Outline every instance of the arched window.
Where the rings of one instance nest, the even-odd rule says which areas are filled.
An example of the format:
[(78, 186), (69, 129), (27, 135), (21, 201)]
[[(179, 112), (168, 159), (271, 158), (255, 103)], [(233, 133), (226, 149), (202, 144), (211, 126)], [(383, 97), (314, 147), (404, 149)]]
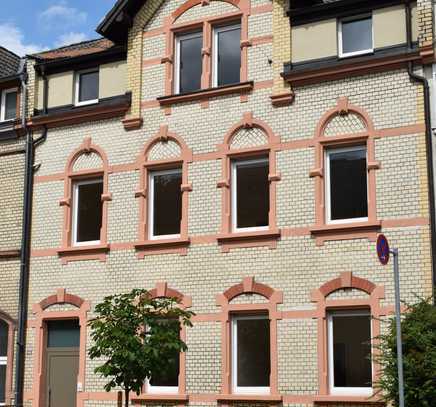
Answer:
[(373, 241), (381, 224), (377, 219), (376, 202), (375, 171), (380, 168), (380, 164), (375, 160), (375, 142), (376, 134), (373, 123), (365, 111), (348, 103), (348, 98), (340, 98), (336, 106), (326, 113), (322, 118), (317, 127), (314, 138), (316, 167), (309, 174), (315, 179), (316, 225), (312, 230), (317, 240), (317, 244), (323, 244), (325, 240), (329, 240), (367, 237)]
[(192, 160), (192, 152), (181, 138), (168, 130), (168, 126), (162, 126), (159, 133), (149, 141), (138, 159), (140, 170), (140, 185), (135, 195), (140, 201), (139, 242), (135, 245), (138, 251), (138, 255), (143, 258), (146, 254), (163, 253), (176, 253), (185, 254), (189, 244), (188, 229), (188, 204), (189, 192), (193, 190), (191, 185), (188, 181), (188, 165)]
[(14, 320), (4, 313), (0, 312), (0, 405), (7, 405), (11, 404), (12, 392), (13, 357), (14, 347), (14, 338), (15, 324)]
[(108, 203), (112, 198), (108, 190), (108, 163), (106, 155), (101, 148), (93, 144), (91, 138), (85, 138), (81, 146), (72, 153), (67, 162), (64, 177), (64, 197), (59, 203), (64, 209), (64, 224), (62, 246), (58, 252), (64, 263), (75, 259), (105, 259), (105, 254), (109, 249), (107, 239), (107, 217)]
[(224, 251), (228, 251), (231, 247), (262, 246), (276, 247), (276, 242), (280, 235), (276, 222), (276, 184), (281, 179), (276, 169), (276, 153), (279, 149), (280, 139), (274, 135), (270, 127), (263, 122), (254, 118), (251, 112), (245, 114), (242, 120), (230, 129), (225, 138), (223, 144), (219, 146), (222, 164), (222, 177), (218, 184), (222, 191), (222, 219), (221, 234), (218, 239)]

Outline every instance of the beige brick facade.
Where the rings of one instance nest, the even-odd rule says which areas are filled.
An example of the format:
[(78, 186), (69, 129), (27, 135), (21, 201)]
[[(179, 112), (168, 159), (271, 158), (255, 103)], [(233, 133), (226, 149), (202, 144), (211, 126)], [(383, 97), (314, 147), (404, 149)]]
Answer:
[[(395, 298), (391, 267), (381, 267), (376, 257), (373, 236), (349, 235), (320, 243), (311, 231), (316, 223), (316, 181), (311, 175), (315, 165), (315, 138), (317, 126), (325, 113), (337, 106), (339, 98), (347, 98), (349, 104), (363, 110), (375, 127), (375, 159), (380, 164), (375, 177), (376, 217), (392, 245), (400, 249), (402, 300), (413, 301), (416, 295), (429, 296), (432, 290), (428, 196), (422, 92), (419, 85), (411, 83), (404, 68), (296, 87), (293, 105), (273, 107), (270, 96), (291, 93), (291, 87), (279, 76), (291, 54), (291, 36), (285, 1), (249, 0), (248, 38), (252, 43), (247, 52), (248, 79), (254, 81), (254, 88), (248, 95), (232, 94), (210, 98), (207, 103), (188, 101), (165, 108), (156, 103), (156, 97), (165, 96), (166, 64), (154, 61), (166, 58), (166, 40), (163, 28), (169, 18), (186, 0), (151, 0), (137, 13), (128, 37), (127, 89), (133, 93), (128, 118), (143, 118), (143, 127), (126, 132), (120, 117), (49, 129), (47, 141), (37, 148), (35, 161), (41, 165), (36, 174), (33, 203), (32, 251), (25, 384), (26, 406), (42, 407), (39, 398), (44, 389), (39, 380), (43, 352), (41, 318), (80, 313), (75, 305), (59, 303), (35, 314), (35, 305), (63, 289), (89, 303), (91, 308), (85, 317), (92, 318), (95, 305), (108, 295), (138, 288), (153, 289), (159, 281), (192, 298), (192, 310), (197, 314), (193, 328), (187, 329), (186, 392), (191, 407), (226, 405), (226, 401), (218, 401), (223, 391), (223, 325), (225, 317), (216, 297), (249, 276), (284, 296), (277, 306), (277, 340), (273, 347), (277, 353), (277, 393), (286, 407), (312, 407), (320, 393), (320, 307), (312, 293), (343, 274), (367, 280), (386, 293), (379, 299), (383, 315), (390, 313)], [(233, 126), (250, 116), (263, 123), (279, 140), (276, 155), (276, 224), (281, 233), (275, 247), (233, 247), (225, 254), (218, 241), (223, 222), (222, 189), (216, 187), (223, 177), (220, 146)], [(165, 127), (184, 141), (193, 154), (188, 166), (188, 181), (192, 188), (188, 195), (188, 234), (191, 239), (187, 252), (151, 254), (140, 260), (134, 245), (139, 240), (140, 202), (140, 170), (137, 164), (145, 145)], [(88, 137), (108, 156), (108, 190), (112, 198), (108, 203), (107, 233), (110, 250), (102, 260), (78, 258), (63, 263), (58, 251), (63, 245), (65, 206), (59, 204), (65, 197), (65, 170), (70, 156)], [(103, 395), (105, 380), (92, 373), (98, 362), (85, 357), (78, 395), (78, 407), (107, 407), (116, 405), (116, 394)], [(179, 24), (238, 11), (234, 1), (196, 1), (178, 20)], [(344, 286), (328, 296), (328, 301), (357, 301), (374, 304), (374, 294)], [(13, 247), (17, 242), (14, 233), (18, 228), (16, 207), (0, 208), (0, 226), (8, 229), (5, 247)], [(350, 116), (339, 116), (329, 126), (329, 136), (336, 136), (345, 128), (357, 133), (367, 128), (360, 122), (350, 122)], [(427, 45), (428, 37), (427, 1), (418, 1), (421, 45)], [(233, 147), (256, 147), (264, 135), (243, 131)], [(268, 299), (258, 295), (236, 297), (230, 304), (250, 306), (270, 303)], [(151, 158), (173, 157), (178, 148), (169, 143), (159, 142)], [(35, 74), (30, 74), (29, 111), (33, 110), (37, 93)], [(101, 163), (89, 155), (77, 164), (79, 169), (97, 168)], [(11, 203), (20, 199), (14, 196), (16, 181), (3, 185)], [(0, 298), (0, 308), (17, 305), (13, 295)], [(162, 397), (149, 405), (177, 405), (181, 402)], [(15, 161), (4, 168), (0, 158), (0, 174), (14, 166), (18, 174), (23, 164)], [(88, 331), (81, 351), (86, 352), (92, 342)], [(262, 405), (254, 398), (238, 405)], [(10, 261), (5, 267), (12, 269), (18, 265)]]

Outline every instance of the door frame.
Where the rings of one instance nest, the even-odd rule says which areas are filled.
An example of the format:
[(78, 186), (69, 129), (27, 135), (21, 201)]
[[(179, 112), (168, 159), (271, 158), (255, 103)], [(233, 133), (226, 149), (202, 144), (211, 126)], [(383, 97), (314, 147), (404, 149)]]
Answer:
[[(47, 321), (54, 320), (60, 320), (75, 319), (79, 321), (80, 333), (79, 359), (78, 388), (76, 407), (83, 407), (84, 401), (80, 394), (85, 388), (85, 373), (86, 353), (87, 331), (87, 314), (90, 309), (90, 303), (75, 295), (67, 294), (65, 289), (58, 289), (56, 294), (46, 298), (33, 306), (33, 312), (35, 315), (35, 319), (29, 322), (29, 328), (33, 328), (35, 333), (34, 352), (34, 370), (32, 391), (26, 395), (25, 400), (32, 400), (33, 407), (46, 407), (46, 355), (47, 333)], [(58, 311), (50, 311), (50, 307), (54, 305), (66, 305), (66, 310)]]

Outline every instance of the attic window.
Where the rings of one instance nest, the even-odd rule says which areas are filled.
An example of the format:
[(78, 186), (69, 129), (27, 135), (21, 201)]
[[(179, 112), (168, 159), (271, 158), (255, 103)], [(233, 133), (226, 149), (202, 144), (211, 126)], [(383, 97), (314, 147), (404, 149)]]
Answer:
[(373, 52), (373, 30), (372, 15), (365, 15), (361, 16), (343, 19), (338, 22), (338, 31), (339, 53), (339, 57), (347, 57), (365, 54)]
[(18, 91), (16, 87), (11, 89), (6, 89), (1, 92), (0, 111), (0, 121), (6, 121), (15, 119), (17, 116), (17, 109)]
[(76, 72), (75, 89), (75, 105), (78, 106), (86, 105), (96, 103), (98, 103), (99, 95), (99, 72), (98, 68), (94, 69)]

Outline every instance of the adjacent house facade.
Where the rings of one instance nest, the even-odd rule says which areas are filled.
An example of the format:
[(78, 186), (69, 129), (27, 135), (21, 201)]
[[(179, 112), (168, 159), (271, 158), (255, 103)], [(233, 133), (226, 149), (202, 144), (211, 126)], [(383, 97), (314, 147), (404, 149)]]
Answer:
[(18, 301), (20, 266), (20, 252), (21, 246), (25, 156), (22, 123), (21, 84), (20, 77), (24, 64), (20, 57), (0, 46), (0, 195), (1, 199), (0, 210), (0, 268), (1, 280), (0, 311), (0, 405), (9, 405), (12, 395), (12, 384), (13, 360), (15, 351), (16, 329), (16, 324), (18, 316)]
[[(93, 373), (99, 362), (89, 360), (87, 352), (91, 339), (87, 325), (96, 304), (108, 295), (146, 287), (154, 297), (175, 297), (195, 314), (193, 327), (180, 330), (189, 350), (181, 354), (170, 375), (149, 378), (133, 405), (284, 405), (290, 407), (380, 405), (375, 388), (378, 372), (373, 339), (384, 329), (383, 320), (393, 313), (394, 289), (391, 268), (380, 265), (375, 254), (375, 238), (383, 231), (400, 253), (402, 300), (413, 301), (415, 295), (430, 296), (433, 289), (431, 191), (422, 85), (413, 79), (433, 57), (432, 2), (377, 1), (191, 0), (117, 1), (97, 29), (103, 38), (28, 56), (28, 125), (36, 138), (47, 130), (47, 138), (36, 148), (24, 397), (26, 407), (116, 406), (117, 394), (103, 392), (105, 381)], [(12, 383), (12, 369), (6, 369), (6, 383)]]

